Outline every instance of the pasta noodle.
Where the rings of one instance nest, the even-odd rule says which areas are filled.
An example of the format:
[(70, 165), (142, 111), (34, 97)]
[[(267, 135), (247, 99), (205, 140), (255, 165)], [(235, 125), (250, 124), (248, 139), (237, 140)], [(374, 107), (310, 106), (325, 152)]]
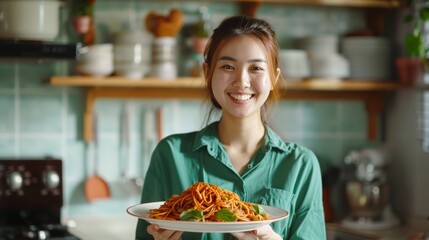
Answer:
[(213, 222), (236, 221), (256, 221), (268, 219), (268, 216), (259, 205), (255, 205), (251, 203), (241, 201), (239, 197), (236, 193), (226, 190), (214, 185), (202, 182), (196, 182), (179, 195), (173, 195), (162, 205), (157, 209), (151, 209), (149, 212), (149, 217), (166, 220), (183, 220), (202, 221)]

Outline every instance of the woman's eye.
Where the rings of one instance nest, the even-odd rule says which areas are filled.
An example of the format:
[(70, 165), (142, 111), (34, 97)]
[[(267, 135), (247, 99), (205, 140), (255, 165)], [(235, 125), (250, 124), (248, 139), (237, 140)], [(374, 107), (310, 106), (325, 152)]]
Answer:
[(262, 67), (256, 66), (254, 66), (250, 69), (253, 71), (263, 71), (264, 69)]
[(232, 70), (235, 68), (233, 66), (229, 65), (225, 65), (221, 67), (224, 69), (228, 70)]

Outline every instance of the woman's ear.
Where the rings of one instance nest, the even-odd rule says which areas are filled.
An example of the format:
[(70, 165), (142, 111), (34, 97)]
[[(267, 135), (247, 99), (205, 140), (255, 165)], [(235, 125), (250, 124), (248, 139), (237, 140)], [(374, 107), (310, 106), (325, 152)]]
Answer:
[(278, 81), (280, 76), (281, 72), (280, 68), (277, 68), (276, 71), (277, 72), (275, 82), (273, 83), (277, 84)]
[(279, 79), (281, 72), (280, 68), (277, 68), (276, 71), (276, 75), (275, 79), (271, 88), (272, 91), (274, 87), (277, 83)]
[(205, 61), (202, 65), (202, 68), (205, 79), (206, 81), (208, 78), (208, 66), (206, 62)]

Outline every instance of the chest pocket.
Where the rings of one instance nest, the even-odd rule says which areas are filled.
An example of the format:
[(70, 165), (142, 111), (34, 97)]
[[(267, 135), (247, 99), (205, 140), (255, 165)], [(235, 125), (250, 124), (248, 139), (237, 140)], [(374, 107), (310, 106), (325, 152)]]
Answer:
[(291, 204), (294, 198), (294, 194), (288, 191), (282, 189), (268, 188), (265, 190), (265, 194), (261, 198), (261, 204), (274, 207), (280, 208), (285, 210), (289, 213), (289, 217), (285, 219), (272, 223), (271, 225), (274, 231), (282, 235), (282, 236), (286, 236), (288, 227), (290, 224), (291, 213), (294, 213), (291, 210)]

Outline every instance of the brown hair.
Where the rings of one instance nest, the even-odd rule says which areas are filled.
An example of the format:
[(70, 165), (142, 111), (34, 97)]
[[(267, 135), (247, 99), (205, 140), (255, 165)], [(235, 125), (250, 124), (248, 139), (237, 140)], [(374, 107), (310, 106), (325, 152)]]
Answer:
[(260, 42), (265, 49), (267, 56), (268, 69), (271, 82), (273, 88), (266, 102), (262, 107), (261, 112), (261, 116), (264, 123), (267, 119), (267, 112), (269, 104), (279, 98), (279, 87), (276, 83), (278, 64), (278, 46), (276, 34), (271, 25), (264, 20), (245, 16), (234, 16), (223, 20), (213, 33), (209, 40), (204, 52), (204, 58), (206, 66), (206, 82), (208, 98), (212, 104), (207, 121), (209, 121), (212, 113), (217, 110), (221, 110), (221, 107), (215, 98), (212, 91), (212, 79), (215, 66), (217, 59), (222, 48), (228, 40), (238, 36), (248, 36), (253, 38)]

